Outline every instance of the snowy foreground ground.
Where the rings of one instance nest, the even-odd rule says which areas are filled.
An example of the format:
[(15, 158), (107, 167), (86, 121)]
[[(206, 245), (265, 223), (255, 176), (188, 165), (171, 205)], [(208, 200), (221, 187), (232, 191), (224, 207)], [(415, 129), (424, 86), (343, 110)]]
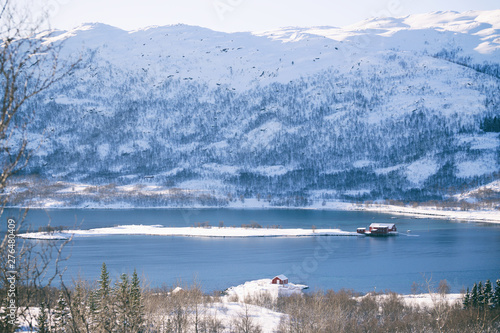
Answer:
[[(215, 312), (225, 308), (228, 310), (225, 315), (225, 320), (240, 316), (247, 310), (249, 314), (254, 320), (258, 324), (263, 327), (263, 332), (274, 332), (278, 325), (282, 316), (287, 315), (261, 307), (253, 305), (246, 305), (243, 301), (248, 297), (255, 297), (260, 294), (269, 295), (274, 299), (280, 296), (286, 296), (294, 294), (299, 294), (308, 286), (290, 283), (285, 287), (271, 284), (271, 279), (259, 279), (261, 280), (250, 281), (238, 286), (227, 289), (227, 296), (224, 296), (221, 303), (214, 304), (212, 307)], [(402, 295), (405, 304), (423, 307), (432, 307), (440, 302), (445, 302), (451, 305), (462, 301), (463, 294), (449, 294), (445, 295), (435, 294), (418, 294), (416, 295)], [(388, 295), (377, 295), (376, 298), (384, 298)], [(236, 299), (237, 296), (238, 302), (231, 302), (230, 300)]]
[(168, 236), (203, 237), (300, 237), (323, 236), (361, 236), (355, 232), (349, 232), (338, 229), (288, 229), (266, 228), (248, 228), (226, 227), (164, 227), (160, 225), (126, 225), (106, 228), (98, 228), (87, 230), (66, 230), (62, 232), (42, 232), (26, 233), (18, 235), (17, 237), (35, 239), (67, 239), (71, 237), (85, 237), (115, 235), (145, 235)]
[[(290, 283), (286, 286), (271, 284), (271, 279), (262, 279), (247, 282), (241, 285), (228, 288), (225, 295), (219, 302), (210, 304), (205, 308), (204, 312), (222, 321), (226, 326), (234, 320), (246, 316), (250, 318), (254, 324), (259, 325), (262, 329), (262, 333), (270, 333), (275, 332), (282, 318), (285, 314), (278, 312), (256, 305), (245, 303), (245, 299), (258, 297), (260, 295), (265, 295), (275, 299), (279, 296), (287, 296), (295, 294), (301, 294), (308, 286)], [(420, 294), (418, 295), (402, 295), (403, 299), (407, 305), (417, 305), (421, 307), (432, 307), (441, 302), (446, 302), (450, 304), (461, 302), (462, 294), (456, 294), (441, 295), (437, 294)], [(39, 312), (39, 308), (30, 308), (31, 320), (35, 320)], [(182, 288), (176, 288), (172, 293), (182, 292)], [(387, 295), (376, 295), (377, 299), (387, 297)], [(356, 297), (357, 300), (368, 296)]]
[[(309, 288), (304, 285), (289, 283), (287, 287), (271, 284), (271, 279), (262, 279), (260, 280), (250, 281), (238, 286), (227, 289), (227, 296), (222, 297), (222, 302), (211, 305), (212, 314), (217, 314), (218, 319), (222, 316), (223, 320), (228, 322), (245, 314), (246, 310), (255, 323), (261, 326), (264, 333), (269, 332), (275, 332), (282, 317), (287, 315), (282, 313), (276, 312), (260, 306), (245, 304), (244, 300), (249, 297), (255, 297), (260, 294), (265, 295), (270, 295), (274, 300), (279, 296), (288, 296), (294, 294), (301, 294), (303, 289)], [(404, 301), (408, 306), (417, 306), (430, 308), (441, 302), (450, 304), (461, 303), (463, 294), (452, 294), (442, 295), (433, 293), (431, 294), (401, 295)], [(376, 295), (377, 300), (388, 297), (388, 295)], [(230, 302), (237, 298), (238, 302)], [(361, 299), (361, 296), (356, 299)]]

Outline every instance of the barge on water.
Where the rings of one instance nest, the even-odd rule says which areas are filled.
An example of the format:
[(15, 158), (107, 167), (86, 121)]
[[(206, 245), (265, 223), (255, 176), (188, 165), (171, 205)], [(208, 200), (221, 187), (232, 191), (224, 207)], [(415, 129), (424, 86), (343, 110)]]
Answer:
[(395, 224), (391, 223), (372, 223), (369, 227), (367, 231), (366, 228), (357, 228), (357, 233), (366, 235), (367, 236), (393, 236), (398, 234), (397, 229)]

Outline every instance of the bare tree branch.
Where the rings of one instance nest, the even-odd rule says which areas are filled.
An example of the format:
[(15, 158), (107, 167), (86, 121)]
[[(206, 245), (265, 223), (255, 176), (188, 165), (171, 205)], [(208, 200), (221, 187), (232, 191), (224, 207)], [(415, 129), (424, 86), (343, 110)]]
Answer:
[[(0, 13), (0, 189), (0, 217), (4, 216), (4, 209), (8, 205), (10, 196), (6, 188), (11, 177), (25, 168), (35, 149), (28, 147), (28, 137), (29, 125), (33, 121), (36, 111), (29, 103), (33, 98), (46, 90), (69, 74), (80, 60), (69, 63), (60, 60), (59, 56), (63, 43), (52, 39), (52, 33), (41, 29), (46, 23), (46, 16), (36, 17), (27, 9), (23, 9), (11, 1), (5, 0)], [(65, 271), (61, 264), (68, 258), (63, 255), (64, 248), (72, 240), (46, 242), (42, 244), (32, 241), (17, 239), (15, 255), (16, 259), (15, 276), (16, 282), (15, 297), (17, 304), (17, 317), (24, 320), (34, 329), (29, 307), (37, 304), (37, 300), (50, 298), (48, 292), (57, 276), (61, 278)], [(12, 273), (7, 274), (5, 268), (7, 264), (8, 235), (5, 236), (0, 243), (0, 290), (6, 290)], [(0, 299), (0, 332), (15, 332), (15, 325), (7, 324), (6, 313), (7, 298), (5, 293)], [(21, 230), (28, 210), (24, 208), (16, 220), (15, 234)], [(49, 309), (55, 305), (50, 300), (46, 303)]]

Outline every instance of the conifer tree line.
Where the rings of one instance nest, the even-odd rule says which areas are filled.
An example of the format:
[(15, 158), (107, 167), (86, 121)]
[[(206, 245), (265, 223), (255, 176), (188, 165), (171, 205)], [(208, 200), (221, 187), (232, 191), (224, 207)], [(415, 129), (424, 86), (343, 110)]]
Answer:
[[(268, 309), (282, 316), (274, 332), (283, 333), (381, 332), (498, 332), (500, 328), (500, 278), (494, 288), (490, 281), (476, 283), (472, 290), (465, 295), (464, 304), (448, 302), (440, 285), (441, 298), (432, 300), (431, 306), (407, 303), (401, 295), (390, 292), (384, 294), (370, 293), (363, 295), (344, 289), (337, 291), (330, 290), (284, 296), (274, 298), (269, 294), (264, 293), (247, 296), (243, 299), (236, 295), (230, 295), (225, 302), (221, 297), (224, 293), (210, 295), (203, 293), (201, 286), (195, 283), (185, 288), (142, 288), (136, 270), (132, 275), (122, 274), (113, 282), (105, 263), (103, 263), (99, 279), (92, 285), (83, 281), (77, 281), (72, 289), (60, 288), (53, 291), (56, 296), (31, 306), (37, 316), (35, 321), (25, 327), (34, 332), (57, 333), (246, 333), (262, 333), (258, 317)], [(228, 316), (226, 304), (239, 304), (242, 310), (238, 313)]]
[(100, 278), (97, 282), (96, 288), (90, 288), (81, 281), (77, 282), (75, 288), (71, 291), (61, 291), (55, 308), (51, 310), (43, 301), (39, 307), (39, 314), (37, 318), (37, 332), (44, 333), (89, 332), (100, 332), (139, 333), (145, 331), (144, 306), (140, 280), (135, 269), (131, 277), (124, 272), (113, 286), (105, 263), (103, 263)]
[(200, 286), (196, 284), (185, 288), (164, 289), (165, 287), (145, 291), (141, 286), (141, 282), (136, 271), (131, 276), (122, 273), (114, 284), (111, 279), (105, 263), (103, 263), (100, 276), (94, 287), (83, 281), (77, 281), (72, 289), (61, 288), (55, 305), (51, 306), (50, 301), (43, 301), (34, 307), (38, 313), (36, 320), (25, 320), (24, 327), (39, 333), (175, 333), (262, 333), (261, 327), (255, 323), (247, 308), (241, 315), (224, 322), (217, 317), (217, 310), (210, 309), (212, 304), (220, 302), (219, 296), (211, 296), (203, 293)]
[(474, 284), (471, 290), (467, 287), (467, 291), (464, 296), (463, 303), (464, 308), (473, 308), (496, 309), (500, 309), (500, 279), (497, 279), (494, 288), (492, 285), (491, 281), (487, 279), (484, 285), (482, 281)]

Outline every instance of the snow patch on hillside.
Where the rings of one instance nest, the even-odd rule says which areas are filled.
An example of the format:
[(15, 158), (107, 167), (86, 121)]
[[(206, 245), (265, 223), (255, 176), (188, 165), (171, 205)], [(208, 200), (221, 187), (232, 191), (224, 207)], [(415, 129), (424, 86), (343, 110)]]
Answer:
[(356, 168), (363, 168), (369, 166), (373, 164), (373, 161), (367, 160), (359, 160), (355, 162), (354, 161), (353, 166)]
[(218, 163), (209, 163), (203, 165), (203, 168), (215, 173), (219, 173), (233, 175), (237, 175), (239, 171), (239, 168), (234, 166), (217, 164)]
[(470, 149), (483, 150), (496, 149), (500, 144), (500, 135), (497, 133), (486, 133), (482, 135), (472, 136), (463, 136), (459, 137), (460, 142), (466, 144), (470, 145)]
[(454, 196), (457, 200), (466, 200), (477, 195), (480, 195), (481, 193), (485, 193), (489, 192), (491, 194), (495, 194), (495, 193), (500, 195), (500, 180), (497, 180), (485, 185), (484, 185), (463, 193), (458, 194)]
[(458, 168), (457, 176), (460, 177), (465, 178), (483, 175), (491, 172), (491, 170), (497, 170), (499, 169), (498, 165), (496, 161), (496, 156), (492, 153), (481, 156), (475, 160), (464, 161), (457, 163), (457, 170)]
[(256, 168), (252, 169), (252, 171), (253, 171), (264, 176), (268, 176), (270, 177), (283, 175), (294, 169), (287, 168), (281, 165), (273, 165), (271, 166), (260, 166)]
[(439, 166), (434, 159), (426, 157), (416, 161), (412, 163), (406, 167), (406, 173), (407, 179), (411, 182), (416, 185), (421, 185), (430, 177), (435, 174), (438, 170)]
[(384, 168), (379, 168), (374, 170), (377, 175), (388, 174), (388, 173), (396, 171), (406, 166), (403, 164), (393, 166)]
[(368, 194), (372, 191), (368, 189), (359, 189), (357, 190), (348, 190), (344, 192), (345, 195), (352, 196), (361, 196), (367, 194)]
[(209, 178), (205, 179), (189, 180), (178, 184), (176, 187), (183, 189), (192, 191), (221, 190), (232, 186), (225, 184), (222, 180), (216, 179), (210, 179)]
[(269, 145), (279, 132), (283, 129), (283, 125), (279, 122), (275, 121), (270, 121), (255, 129), (247, 133), (247, 139), (244, 145), (252, 147), (254, 149), (260, 146), (265, 146)]
[(108, 155), (110, 150), (110, 145), (106, 143), (107, 144), (102, 144), (97, 147), (97, 151), (99, 156), (101, 159), (105, 159)]

